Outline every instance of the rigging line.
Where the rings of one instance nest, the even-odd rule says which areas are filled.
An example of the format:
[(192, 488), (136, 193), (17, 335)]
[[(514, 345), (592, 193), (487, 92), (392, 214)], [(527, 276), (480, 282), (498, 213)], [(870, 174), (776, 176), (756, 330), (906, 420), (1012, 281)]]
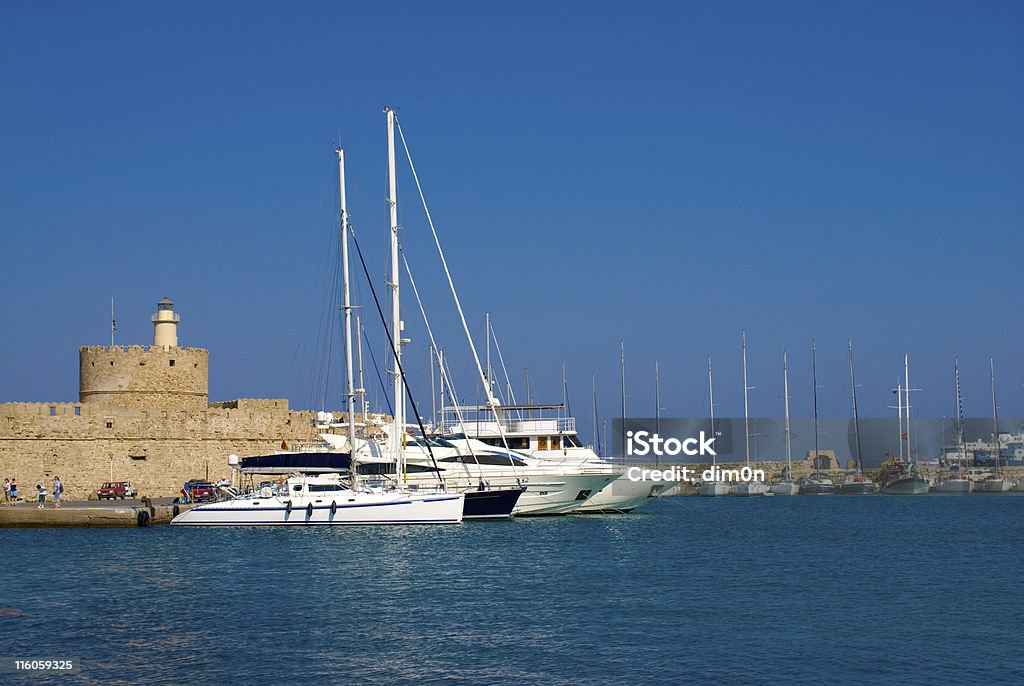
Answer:
[(479, 357), (465, 318), (446, 259), (440, 245), (439, 239), (427, 205), (421, 185), (411, 157), (411, 153), (404, 137), (404, 133), (396, 115), (394, 121), (400, 136), (421, 201), (429, 225), (460, 317), (464, 332), (468, 341), (480, 379), (486, 390), (488, 403), (496, 423), (503, 444), (506, 450), (510, 450), (502, 423), (497, 411), (496, 403), (481, 366)]
[[(493, 321), (490, 328), (491, 330), (491, 337), (494, 342), (506, 381), (509, 398), (509, 404), (515, 405), (516, 402), (510, 379), (495, 331), (494, 332)], [(519, 419), (522, 420), (522, 411), (517, 409), (516, 411)]]
[(372, 347), (366, 334), (365, 327), (362, 332), (363, 337), (366, 342), (371, 361), (373, 365), (389, 412), (393, 414), (393, 409), (391, 405), (390, 399), (386, 392), (386, 388), (379, 368), (376, 362), (375, 357), (372, 352)]
[[(423, 437), (425, 447), (435, 470), (435, 476), (443, 487), (444, 483), (426, 432), (417, 405), (409, 387), (404, 368), (400, 361), (400, 354), (396, 354), (394, 358), (398, 373), (401, 377), (403, 387), (417, 420), (417, 424)], [(386, 335), (393, 351), (398, 352), (398, 347), (387, 325), (384, 314), (375, 290), (371, 286), (371, 292)], [(370, 278), (369, 272), (356, 236), (354, 228), (350, 226), (350, 233), (362, 266), (368, 282)], [(404, 427), (396, 427), (396, 431), (401, 430), (404, 434)], [(396, 455), (396, 470), (398, 463)]]
[[(431, 345), (436, 353), (439, 367), (441, 371), (442, 383), (446, 384), (451, 395), (456, 401), (454, 407), (457, 418), (461, 426), (465, 427), (464, 419), (458, 401), (458, 396), (452, 383), (446, 374), (442, 357), (433, 335), (431, 327), (405, 254), (400, 246), (400, 252), (407, 275), (426, 327)], [(467, 446), (471, 455), (479, 468), (479, 460), (471, 445), (467, 440)]]

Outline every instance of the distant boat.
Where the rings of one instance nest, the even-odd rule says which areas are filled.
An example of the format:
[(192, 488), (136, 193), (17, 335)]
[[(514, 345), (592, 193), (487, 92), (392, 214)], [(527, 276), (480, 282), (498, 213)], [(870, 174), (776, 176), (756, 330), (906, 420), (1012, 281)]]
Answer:
[[(753, 472), (750, 449), (749, 413), (748, 392), (750, 388), (748, 384), (747, 369), (746, 342), (744, 330), (742, 337), (743, 374), (744, 392), (744, 426), (745, 432), (746, 466), (748, 475)], [(768, 485), (761, 481), (752, 479), (745, 481), (739, 481), (732, 485), (729, 495), (742, 496), (762, 496), (768, 493), (769, 489)]]
[[(698, 495), (707, 497), (728, 495), (730, 491), (730, 486), (727, 482), (719, 480), (702, 481), (697, 486)], [(712, 439), (716, 436), (715, 432), (712, 369), (711, 357), (709, 355), (708, 363), (709, 400), (710, 412), (710, 426)], [(712, 456), (712, 475), (718, 474), (716, 459), (714, 453)]]
[(774, 480), (769, 486), (769, 492), (773, 495), (781, 495), (790, 496), (797, 495), (799, 491), (799, 485), (792, 478), (792, 458), (790, 414), (788, 384), (788, 365), (786, 352), (784, 350), (784, 386), (785, 408), (785, 428), (787, 465), (778, 479)]
[(993, 460), (996, 466), (996, 474), (987, 477), (975, 483), (975, 491), (983, 493), (999, 493), (1008, 492), (1011, 488), (1011, 483), (1003, 477), (1002, 462), (1000, 452), (1000, 443), (998, 427), (998, 418), (996, 398), (993, 360), (990, 357), (990, 371), (993, 417)]
[[(918, 495), (927, 494), (930, 487), (928, 482), (914, 466), (911, 460), (911, 435), (910, 412), (909, 355), (905, 355), (905, 386), (897, 384), (897, 407), (899, 414), (900, 448), (899, 457), (892, 458), (882, 463), (881, 492), (888, 495)], [(903, 409), (904, 396), (906, 400), (906, 426), (904, 432)], [(905, 439), (907, 460), (903, 459), (903, 443)]]
[(954, 373), (958, 421), (957, 433), (958, 437), (957, 468), (939, 480), (936, 487), (937, 492), (952, 494), (969, 494), (973, 489), (973, 482), (963, 473), (963, 464), (966, 454), (965, 439), (963, 421), (962, 400), (960, 390), (958, 368), (958, 361), (955, 357), (954, 364)]
[(838, 491), (839, 495), (869, 495), (878, 493), (878, 485), (864, 474), (856, 395), (856, 387), (853, 362), (852, 339), (848, 343), (852, 406), (855, 433), (856, 459), (856, 471), (847, 474), (839, 486)]
[(814, 451), (813, 458), (815, 470), (813, 475), (801, 479), (799, 483), (799, 495), (835, 495), (838, 488), (829, 477), (820, 473), (817, 414), (816, 349), (814, 341), (812, 339), (812, 387), (814, 427)]

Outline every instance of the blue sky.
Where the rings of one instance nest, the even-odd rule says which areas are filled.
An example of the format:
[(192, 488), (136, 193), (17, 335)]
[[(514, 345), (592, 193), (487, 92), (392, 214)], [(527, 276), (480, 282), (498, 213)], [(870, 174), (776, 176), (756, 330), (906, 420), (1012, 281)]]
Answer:
[[(566, 361), (575, 413), (588, 428), (590, 377), (597, 374), (602, 415), (618, 411), (618, 341), (625, 340), (630, 414), (654, 413), (653, 366), (660, 360), (664, 412), (682, 417), (707, 412), (705, 357), (714, 355), (718, 413), (742, 415), (740, 330), (748, 333), (752, 414), (781, 414), (781, 355), (790, 350), (793, 413), (810, 414), (810, 340), (817, 339), (821, 415), (842, 417), (850, 411), (845, 341), (855, 340), (861, 413), (885, 417), (908, 351), (917, 412), (938, 417), (952, 412), (952, 357), (959, 354), (967, 414), (989, 414), (988, 357), (995, 357), (1003, 415), (1024, 415), (1022, 285), (1024, 185), (1024, 7), (1015, 2), (701, 3), (391, 3), (176, 3), (172, 4), (8, 2), (0, 6), (0, 156), (0, 217), (6, 257), (0, 277), (0, 401), (75, 400), (78, 345), (109, 341), (109, 298), (118, 299), (119, 343), (151, 342), (150, 315), (165, 294), (178, 303), (182, 343), (211, 348), (211, 398), (288, 397), (296, 407), (318, 407), (324, 328), (331, 316), (337, 204), (333, 147), (341, 140), (349, 153), (351, 214), (379, 283), (386, 261), (384, 104), (398, 109), (471, 323), (482, 336), (483, 313), (490, 310), (517, 391), (527, 365), (540, 400), (560, 399), (560, 363)], [(401, 201), (406, 249), (465, 398), (475, 399), (471, 368), (409, 176), (402, 171)], [(426, 337), (409, 301), (409, 373), (427, 406)], [(376, 354), (383, 348), (372, 310), (365, 311)], [(337, 406), (336, 363), (325, 403)]]

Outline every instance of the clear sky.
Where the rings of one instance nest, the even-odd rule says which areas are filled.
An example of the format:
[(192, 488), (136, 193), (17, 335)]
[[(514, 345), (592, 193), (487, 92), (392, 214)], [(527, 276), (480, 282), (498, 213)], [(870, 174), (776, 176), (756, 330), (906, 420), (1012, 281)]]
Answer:
[[(844, 417), (850, 410), (845, 341), (855, 341), (861, 414), (886, 417), (908, 352), (917, 413), (937, 417), (952, 413), (952, 359), (959, 354), (967, 414), (990, 414), (988, 357), (995, 357), (1001, 414), (1024, 415), (1024, 237), (1024, 5), (1018, 2), (590, 2), (442, 3), (12, 2), (0, 3), (0, 224), (4, 244), (0, 288), (0, 402), (76, 400), (78, 345), (108, 343), (110, 297), (117, 298), (118, 343), (149, 343), (156, 300), (169, 294), (182, 317), (181, 341), (211, 349), (210, 398), (288, 397), (294, 407), (338, 406), (336, 297), (337, 201), (334, 147), (340, 140), (349, 152), (351, 213), (378, 283), (383, 279), (386, 234), (384, 104), (397, 107), (474, 331), (482, 339), (483, 312), (490, 311), (518, 393), (528, 365), (538, 400), (561, 399), (560, 364), (566, 362), (574, 411), (589, 430), (591, 374), (597, 374), (601, 415), (618, 412), (619, 340), (625, 340), (630, 415), (654, 413), (653, 362), (660, 360), (664, 413), (681, 417), (706, 413), (706, 356), (714, 355), (718, 414), (742, 415), (740, 330), (748, 334), (752, 415), (777, 416), (782, 412), (781, 356), (789, 350), (794, 415), (810, 414), (810, 340), (817, 338), (820, 414)], [(402, 170), (403, 241), (465, 398), (476, 399), (470, 364), (407, 171)], [(409, 371), (424, 406), (429, 406), (426, 339), (412, 300), (407, 303)], [(323, 392), (325, 327), (333, 333), (331, 382)], [(378, 361), (383, 349), (373, 308), (364, 311)]]

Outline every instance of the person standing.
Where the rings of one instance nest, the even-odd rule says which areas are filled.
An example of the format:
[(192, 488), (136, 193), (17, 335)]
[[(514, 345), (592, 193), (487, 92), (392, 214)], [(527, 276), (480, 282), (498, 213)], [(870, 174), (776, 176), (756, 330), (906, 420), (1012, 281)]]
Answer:
[(54, 508), (61, 508), (61, 497), (64, 489), (59, 477), (55, 476), (53, 483), (53, 490)]
[(42, 484), (37, 484), (38, 500), (38, 504), (37, 509), (42, 509), (44, 508), (46, 493), (46, 488), (41, 485)]
[(16, 505), (17, 500), (18, 496), (18, 487), (16, 477), (11, 479), (11, 487), (10, 491), (11, 503), (12, 505)]
[(4, 504), (8, 506), (11, 504), (10, 494), (11, 486), (9, 478), (5, 478), (3, 487), (4, 489)]

